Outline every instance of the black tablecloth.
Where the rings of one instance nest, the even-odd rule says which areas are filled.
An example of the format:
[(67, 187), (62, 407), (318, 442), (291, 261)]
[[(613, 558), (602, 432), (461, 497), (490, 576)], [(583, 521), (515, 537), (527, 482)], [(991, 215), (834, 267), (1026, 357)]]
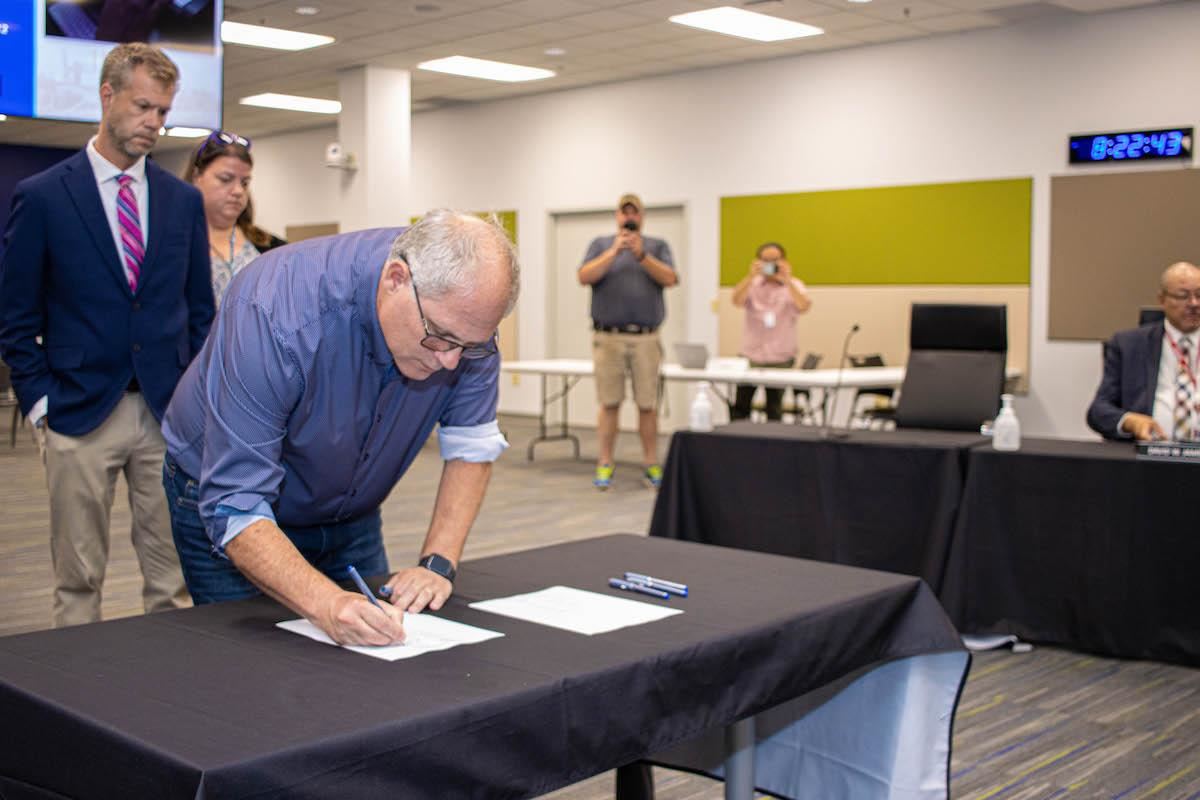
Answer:
[(942, 600), (961, 631), (972, 633), (1011, 633), (1030, 640), (1060, 644), (1107, 654), (1200, 665), (1200, 534), (1197, 530), (1200, 465), (1137, 461), (1131, 443), (1026, 439), (1019, 452), (1005, 453), (982, 447), (972, 451), (962, 509)]
[[(960, 648), (957, 636), (929, 590), (914, 578), (623, 534), (464, 563), (445, 617), (505, 633), (503, 638), (391, 663), (311, 641), (273, 627), (293, 614), (267, 599), (217, 605), (0, 639), (0, 794), (9, 800), (28, 797), (129, 798), (530, 797), (642, 757), (891, 659)], [(666, 620), (589, 637), (476, 611), (466, 603), (560, 584), (631, 597), (606, 587), (606, 579), (628, 569), (689, 582), (690, 597), (665, 601), (686, 611)]]
[(947, 552), (960, 500), (968, 449), (987, 440), (978, 434), (920, 430), (854, 431), (844, 438), (824, 439), (818, 429), (789, 425), (739, 422), (706, 433), (678, 432), (673, 437), (651, 523), (650, 535), (780, 554), (920, 576), (936, 591), (942, 586)]

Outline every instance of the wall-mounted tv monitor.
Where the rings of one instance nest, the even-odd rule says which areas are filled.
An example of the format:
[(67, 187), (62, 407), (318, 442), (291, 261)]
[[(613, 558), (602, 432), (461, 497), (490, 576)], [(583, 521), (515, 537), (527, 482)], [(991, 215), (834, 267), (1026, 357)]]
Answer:
[(220, 127), (222, 92), (222, 49), (220, 27), (223, 0), (0, 0), (0, 113), (17, 116), (91, 122), (100, 120), (99, 75), (104, 57), (117, 42), (146, 41), (163, 49), (180, 68), (181, 78), (167, 124), (215, 129)]

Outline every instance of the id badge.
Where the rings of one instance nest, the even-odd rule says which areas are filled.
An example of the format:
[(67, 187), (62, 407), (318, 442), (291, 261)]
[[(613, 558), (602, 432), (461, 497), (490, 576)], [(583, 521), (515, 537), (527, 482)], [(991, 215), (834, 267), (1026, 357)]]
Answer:
[(774, 311), (765, 311), (763, 317), (763, 326), (768, 329), (773, 329), (776, 324), (776, 316)]

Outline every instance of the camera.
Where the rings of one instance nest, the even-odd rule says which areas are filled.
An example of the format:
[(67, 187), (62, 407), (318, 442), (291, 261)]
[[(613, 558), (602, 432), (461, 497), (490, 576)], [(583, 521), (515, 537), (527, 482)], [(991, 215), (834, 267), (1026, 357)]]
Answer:
[(772, 276), (776, 274), (778, 270), (778, 264), (774, 261), (765, 261), (762, 266), (762, 274), (768, 276)]
[(330, 142), (325, 149), (324, 163), (327, 167), (352, 171), (356, 170), (356, 165), (354, 155), (346, 151), (341, 143), (337, 142)]
[(634, 232), (638, 231), (638, 225), (636, 221), (632, 220), (626, 220), (622, 226), (625, 230)]

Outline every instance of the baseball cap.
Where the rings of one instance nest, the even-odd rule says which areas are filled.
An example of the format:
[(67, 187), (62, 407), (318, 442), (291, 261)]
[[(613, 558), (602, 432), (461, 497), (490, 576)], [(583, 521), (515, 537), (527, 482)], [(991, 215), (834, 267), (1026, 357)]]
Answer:
[(627, 205), (632, 205), (636, 207), (639, 212), (644, 212), (644, 205), (639, 196), (632, 193), (626, 193), (620, 197), (617, 206), (618, 211)]

